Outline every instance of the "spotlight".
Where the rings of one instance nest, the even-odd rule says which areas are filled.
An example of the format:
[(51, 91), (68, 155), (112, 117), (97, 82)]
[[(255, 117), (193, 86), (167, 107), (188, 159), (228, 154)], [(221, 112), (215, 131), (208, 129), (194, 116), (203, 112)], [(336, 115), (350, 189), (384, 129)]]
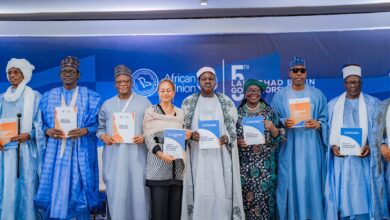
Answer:
[(201, 0), (200, 3), (200, 5), (205, 6), (207, 6), (208, 2), (208, 0)]

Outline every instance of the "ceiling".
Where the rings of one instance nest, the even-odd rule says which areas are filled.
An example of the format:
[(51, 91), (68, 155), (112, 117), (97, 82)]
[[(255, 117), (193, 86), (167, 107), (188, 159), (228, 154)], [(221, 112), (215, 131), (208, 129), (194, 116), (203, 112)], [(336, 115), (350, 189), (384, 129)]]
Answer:
[(22, 20), (26, 21), (31, 20), (125, 20), (167, 19), (204, 18), (261, 17), (278, 16), (315, 15), (344, 14), (382, 12), (390, 12), (390, 0), (386, 1), (382, 0), (275, 0), (209, 0), (206, 6), (199, 5), (201, 0), (68, 0), (64, 1), (54, 0), (0, 0), (0, 20), (4, 20), (13, 21)]

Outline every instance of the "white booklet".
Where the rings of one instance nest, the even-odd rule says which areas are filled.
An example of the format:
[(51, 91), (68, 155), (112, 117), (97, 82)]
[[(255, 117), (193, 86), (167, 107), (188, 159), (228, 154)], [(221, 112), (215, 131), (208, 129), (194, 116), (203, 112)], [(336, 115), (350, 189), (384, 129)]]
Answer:
[(55, 128), (62, 130), (64, 132), (65, 136), (68, 136), (69, 131), (70, 131), (77, 128), (77, 111), (76, 107), (56, 107), (55, 110)]
[(185, 151), (185, 143), (186, 133), (184, 129), (165, 129), (164, 132), (164, 137), (163, 152), (172, 156), (177, 159), (183, 159), (183, 158)]
[(116, 144), (117, 143), (133, 143), (134, 132), (135, 128), (135, 113), (133, 112), (128, 112), (120, 113), (118, 112), (113, 114), (113, 124), (112, 126), (113, 136), (112, 136)]
[(199, 120), (198, 125), (198, 131), (200, 136), (199, 141), (199, 148), (202, 149), (213, 149), (220, 148), (219, 138), (220, 136), (220, 129), (219, 120)]
[(362, 128), (341, 128), (340, 143), (340, 154), (345, 155), (354, 155), (356, 156), (361, 154), (362, 148)]
[(264, 127), (264, 117), (260, 116), (255, 116), (257, 117), (244, 117), (242, 121), (243, 125), (243, 134), (245, 142), (248, 145), (254, 145), (265, 144)]

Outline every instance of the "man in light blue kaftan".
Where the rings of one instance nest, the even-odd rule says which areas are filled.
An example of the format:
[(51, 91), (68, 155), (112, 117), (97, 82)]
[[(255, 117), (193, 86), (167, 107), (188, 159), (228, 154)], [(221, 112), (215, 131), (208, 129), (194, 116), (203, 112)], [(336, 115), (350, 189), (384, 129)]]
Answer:
[[(305, 84), (307, 74), (305, 62), (301, 57), (295, 57), (290, 64), (289, 76), (293, 84), (284, 88), (275, 94), (271, 104), (280, 118), (285, 119), (286, 134), (287, 140), (280, 147), (278, 154), (278, 170), (277, 201), (278, 213), (280, 219), (324, 219), (323, 204), (324, 198), (323, 196), (326, 171), (325, 160), (327, 134), (327, 102), (325, 97), (321, 91)], [(298, 99), (301, 98), (310, 98), (310, 105), (311, 119), (306, 120), (303, 127), (293, 127), (295, 122), (290, 118), (289, 100)]]
[[(0, 95), (0, 119), (17, 118), (17, 114), (21, 113), (21, 134), (12, 138), (12, 141), (0, 147), (0, 219), (10, 219), (31, 220), (40, 219), (39, 214), (34, 206), (34, 197), (38, 187), (41, 157), (40, 156), (41, 150), (39, 142), (42, 140), (41, 123), (41, 114), (39, 110), (39, 103), (41, 95), (26, 85), (31, 79), (34, 66), (24, 59), (18, 59), (12, 58), (8, 63), (6, 68), (7, 78), (10, 82), (12, 86), (8, 88), (6, 92)], [(20, 163), (19, 168), (20, 174), (19, 179), (17, 176), (18, 168), (17, 164), (18, 158), (17, 154), (18, 142), (20, 142)]]
[[(326, 215), (327, 219), (385, 219), (387, 210), (386, 197), (382, 192), (384, 191), (383, 178), (383, 171), (381, 167), (381, 156), (380, 145), (375, 144), (375, 136), (373, 132), (376, 108), (380, 105), (379, 99), (361, 92), (362, 85), (361, 76), (361, 68), (357, 65), (346, 65), (343, 69), (344, 86), (347, 91), (330, 101), (328, 106), (329, 114), (329, 135), (328, 168), (326, 186)], [(361, 154), (357, 156), (351, 155), (343, 155), (340, 152), (340, 132), (341, 128), (362, 128), (362, 146)]]
[[(78, 59), (73, 57), (66, 57), (61, 62), (61, 71), (60, 76), (63, 83), (63, 87), (54, 88), (43, 95), (40, 106), (43, 117), (43, 130), (46, 135), (46, 148), (42, 173), (38, 191), (35, 198), (35, 205), (46, 210), (44, 219), (68, 219), (72, 218), (83, 219), (89, 219), (89, 215), (90, 209), (96, 206), (99, 200), (98, 195), (98, 168), (96, 138), (95, 134), (97, 129), (97, 116), (99, 108), (100, 96), (91, 90), (77, 85), (80, 74), (78, 69), (79, 65)], [(55, 107), (70, 107), (76, 109), (77, 128), (70, 131), (66, 135), (61, 129), (55, 128)]]
[[(143, 130), (143, 119), (145, 110), (151, 105), (147, 98), (131, 92), (132, 82), (131, 72), (125, 65), (118, 65), (115, 69), (115, 84), (118, 94), (104, 102), (99, 112), (99, 127), (97, 135), (105, 144), (103, 155), (103, 178), (105, 183), (109, 208), (112, 219), (123, 219), (146, 220), (150, 219), (150, 194), (149, 189), (146, 185), (146, 171), (147, 149), (144, 143)], [(118, 143), (113, 139), (116, 134), (113, 129), (113, 121), (115, 113), (134, 114), (135, 118), (133, 143)]]

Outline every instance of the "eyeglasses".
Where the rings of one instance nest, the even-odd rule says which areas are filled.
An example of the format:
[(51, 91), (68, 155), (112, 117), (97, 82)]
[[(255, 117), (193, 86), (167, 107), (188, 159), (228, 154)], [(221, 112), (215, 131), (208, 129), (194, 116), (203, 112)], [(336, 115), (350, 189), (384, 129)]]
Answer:
[(244, 92), (247, 94), (260, 94), (261, 92), (261, 90), (248, 90)]
[(350, 85), (355, 84), (359, 84), (362, 82), (359, 80), (354, 80), (350, 81), (345, 81), (345, 84)]
[(304, 68), (293, 68), (290, 70), (294, 73), (296, 73), (300, 72), (304, 74), (304, 72), (305, 74), (307, 70)]
[(128, 84), (132, 81), (128, 80), (119, 80), (114, 82), (117, 84), (122, 84), (123, 83)]

